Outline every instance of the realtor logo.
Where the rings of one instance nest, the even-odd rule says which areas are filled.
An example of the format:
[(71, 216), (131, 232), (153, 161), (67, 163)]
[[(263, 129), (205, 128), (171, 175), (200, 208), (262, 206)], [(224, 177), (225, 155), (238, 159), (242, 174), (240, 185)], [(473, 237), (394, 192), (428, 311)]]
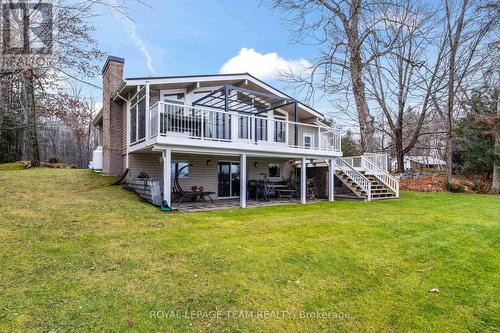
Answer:
[(1, 19), (2, 51), (3, 55), (26, 55), (30, 54), (47, 55), (52, 53), (53, 41), (53, 4), (41, 1), (34, 2), (20, 1), (8, 1), (5, 3), (1, 4)]

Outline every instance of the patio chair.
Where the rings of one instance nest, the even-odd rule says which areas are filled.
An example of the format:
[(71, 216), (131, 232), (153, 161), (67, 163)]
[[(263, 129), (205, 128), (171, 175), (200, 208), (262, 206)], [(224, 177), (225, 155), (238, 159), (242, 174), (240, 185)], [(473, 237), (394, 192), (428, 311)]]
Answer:
[(306, 193), (307, 197), (309, 200), (313, 200), (317, 198), (317, 193), (318, 193), (316, 181), (316, 178), (309, 178), (311, 179), (307, 179), (307, 188)]
[(179, 208), (181, 203), (185, 200), (189, 200), (194, 201), (198, 200), (206, 202), (206, 198), (210, 199), (213, 206), (214, 202), (211, 196), (216, 192), (200, 191), (184, 191), (179, 183), (179, 176), (184, 168), (191, 166), (193, 164), (189, 164), (184, 166), (177, 171), (175, 175), (174, 184), (174, 188), (175, 198), (173, 202), (177, 201)]
[(289, 179), (285, 182), (288, 187), (285, 189), (280, 189), (276, 190), (279, 199), (286, 199), (291, 200), (295, 197), (297, 196), (297, 187), (296, 182), (295, 182), (290, 179)]
[(274, 189), (271, 185), (273, 184), (267, 179), (263, 180), (258, 180), (256, 190), (256, 199), (258, 200), (265, 201), (269, 201), (272, 195), (273, 197), (274, 193)]

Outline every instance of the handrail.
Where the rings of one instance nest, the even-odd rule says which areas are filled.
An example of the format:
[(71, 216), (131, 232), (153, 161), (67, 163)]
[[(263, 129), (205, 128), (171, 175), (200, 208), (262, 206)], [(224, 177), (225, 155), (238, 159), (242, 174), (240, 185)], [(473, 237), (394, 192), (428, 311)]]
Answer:
[(341, 157), (337, 157), (335, 160), (335, 168), (343, 172), (348, 176), (367, 193), (367, 200), (371, 202), (371, 183), (369, 179), (364, 176), (359, 172), (351, 165)]
[[(212, 108), (204, 106), (203, 107), (196, 105), (195, 106), (184, 104), (179, 104), (160, 101), (153, 104), (150, 108), (151, 110), (155, 106), (160, 104), (173, 106), (180, 107), (197, 109), (201, 111), (202, 110), (213, 112), (226, 114), (243, 115), (243, 114), (237, 112), (231, 111), (227, 112), (216, 108)], [(291, 120), (275, 119), (272, 120), (277, 121), (285, 122), (289, 124), (296, 125), (294, 124), (330, 130), (336, 132), (340, 132), (340, 129), (333, 127), (327, 126), (323, 124), (322, 125), (316, 124), (312, 124), (290, 121)], [(246, 116), (255, 116), (250, 114), (249, 114)], [(267, 118), (262, 118), (265, 119)]]
[[(341, 130), (323, 125), (295, 122), (273, 117), (260, 117), (254, 114), (246, 114), (233, 111), (224, 111), (219, 109), (158, 101), (148, 109), (147, 121), (156, 123), (149, 126), (149, 139), (158, 136), (175, 135), (193, 139), (246, 142), (253, 144), (257, 143), (282, 144), (286, 145), (290, 148), (318, 150), (323, 151), (341, 151)], [(312, 133), (312, 141), (310, 145), (301, 144), (294, 145), (292, 139), (298, 127), (299, 132)], [(243, 121), (246, 126), (241, 126)]]
[(363, 156), (370, 160), (373, 163), (382, 169), (386, 171), (388, 170), (387, 155), (388, 154), (378, 153), (364, 153)]
[(369, 174), (374, 176), (392, 190), (396, 195), (396, 197), (399, 197), (399, 181), (394, 177), (371, 161), (368, 157), (362, 156), (362, 168)]

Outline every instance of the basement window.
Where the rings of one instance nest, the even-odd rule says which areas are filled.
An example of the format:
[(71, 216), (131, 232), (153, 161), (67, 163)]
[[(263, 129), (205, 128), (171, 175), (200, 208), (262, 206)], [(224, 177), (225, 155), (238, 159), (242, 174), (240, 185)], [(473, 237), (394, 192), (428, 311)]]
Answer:
[(174, 178), (178, 171), (182, 169), (181, 173), (179, 175), (179, 179), (188, 178), (189, 178), (189, 171), (190, 167), (187, 165), (190, 163), (186, 162), (176, 161), (171, 163), (171, 177)]
[(273, 163), (269, 163), (269, 166), (268, 171), (269, 177), (280, 177), (281, 175), (281, 164), (272, 162)]

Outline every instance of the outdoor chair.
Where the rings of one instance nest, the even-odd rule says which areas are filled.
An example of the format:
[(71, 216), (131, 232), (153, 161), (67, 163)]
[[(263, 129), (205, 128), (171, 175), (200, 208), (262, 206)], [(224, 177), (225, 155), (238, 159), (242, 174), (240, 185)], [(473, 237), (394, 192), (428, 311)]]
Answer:
[(214, 202), (211, 196), (216, 192), (210, 192), (201, 190), (199, 191), (184, 191), (179, 183), (179, 176), (184, 168), (191, 166), (193, 164), (189, 164), (184, 166), (177, 171), (175, 175), (174, 184), (174, 188), (175, 198), (173, 202), (177, 201), (179, 208), (181, 203), (185, 200), (189, 200), (194, 201), (198, 200), (206, 202), (206, 198), (210, 199), (213, 206)]

